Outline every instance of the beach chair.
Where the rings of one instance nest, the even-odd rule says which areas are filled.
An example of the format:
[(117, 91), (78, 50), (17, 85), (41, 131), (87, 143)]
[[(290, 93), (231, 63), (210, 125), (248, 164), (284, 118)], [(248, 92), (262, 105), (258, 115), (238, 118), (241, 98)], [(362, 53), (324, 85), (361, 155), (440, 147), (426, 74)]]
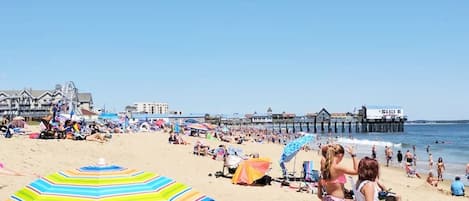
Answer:
[[(236, 171), (239, 165), (243, 159), (240, 157), (236, 155), (226, 155), (224, 159), (223, 168), (222, 166), (222, 171), (217, 172), (217, 175), (215, 176), (219, 177), (221, 176), (224, 177), (229, 177), (229, 176), (234, 174)], [(225, 174), (225, 169), (227, 169), (227, 174)]]
[(299, 187), (298, 192), (305, 191), (311, 191), (311, 193), (314, 193), (314, 189), (317, 189), (318, 184), (319, 180), (319, 171), (314, 169), (314, 162), (312, 161), (304, 161), (303, 163), (302, 178)]

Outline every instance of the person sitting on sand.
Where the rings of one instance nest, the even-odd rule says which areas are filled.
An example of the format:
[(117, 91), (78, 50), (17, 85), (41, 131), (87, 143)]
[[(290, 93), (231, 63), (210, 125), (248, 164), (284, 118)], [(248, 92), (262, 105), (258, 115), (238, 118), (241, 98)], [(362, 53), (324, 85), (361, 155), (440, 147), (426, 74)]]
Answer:
[(460, 181), (460, 177), (456, 176), (455, 179), (456, 180), (452, 182), (451, 187), (451, 194), (454, 196), (463, 196), (465, 195), (464, 184)]
[(407, 175), (410, 177), (412, 175), (418, 176), (417, 177), (417, 178), (421, 178), (420, 176), (416, 171), (416, 170), (411, 168), (412, 164), (410, 163), (406, 163), (406, 167), (405, 167)]
[(170, 132), (170, 135), (168, 141), (170, 144), (177, 144), (178, 142), (177, 143), (177, 138), (175, 134), (172, 132)]
[(177, 143), (180, 144), (185, 145), (190, 144), (188, 142), (183, 139), (181, 134), (180, 133), (177, 137)]
[(427, 180), (426, 180), (428, 184), (430, 184), (432, 186), (436, 187), (438, 186), (438, 182), (439, 182), (437, 178), (434, 177), (432, 172), (430, 171), (428, 175)]
[(327, 145), (327, 152), (323, 167), (321, 167), (322, 175), (322, 179), (319, 183), (318, 188), (319, 192), (321, 192), (324, 186), (326, 194), (324, 197), (322, 193), (318, 193), (318, 198), (327, 201), (340, 201), (345, 200), (344, 185), (346, 182), (345, 174), (353, 175), (357, 175), (358, 171), (358, 164), (356, 158), (355, 149), (348, 147), (347, 153), (351, 155), (353, 163), (353, 167), (351, 168), (341, 163), (344, 156), (345, 152), (344, 148), (338, 144), (332, 145)]
[(207, 155), (209, 151), (209, 146), (204, 145), (203, 141), (199, 140), (198, 140), (195, 145), (194, 148), (194, 154), (199, 155)]

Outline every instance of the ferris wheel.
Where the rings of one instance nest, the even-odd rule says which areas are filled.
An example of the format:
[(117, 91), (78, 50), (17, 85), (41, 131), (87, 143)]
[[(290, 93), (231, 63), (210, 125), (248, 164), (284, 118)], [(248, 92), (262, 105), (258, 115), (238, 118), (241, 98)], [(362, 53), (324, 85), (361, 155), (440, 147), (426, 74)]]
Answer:
[(75, 86), (75, 85), (71, 80), (64, 85), (62, 87), (61, 91), (63, 96), (62, 100), (63, 104), (68, 106), (68, 112), (69, 114), (73, 114), (80, 115), (82, 111), (78, 110), (78, 90)]

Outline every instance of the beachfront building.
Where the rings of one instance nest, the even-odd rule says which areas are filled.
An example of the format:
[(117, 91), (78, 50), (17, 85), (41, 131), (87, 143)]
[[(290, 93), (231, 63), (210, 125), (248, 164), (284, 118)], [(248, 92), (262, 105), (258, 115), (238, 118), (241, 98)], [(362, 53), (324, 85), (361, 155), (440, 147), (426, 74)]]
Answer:
[(168, 103), (152, 102), (137, 102), (139, 103), (134, 103), (135, 108), (136, 106), (137, 113), (156, 114), (168, 114), (169, 110), (169, 108)]
[(324, 108), (323, 107), (320, 111), (320, 112), (317, 113), (316, 117), (316, 121), (319, 122), (329, 122), (331, 118), (331, 114)]
[(363, 106), (362, 108), (362, 112), (364, 115), (365, 119), (371, 120), (382, 119), (404, 119), (404, 112), (402, 107), (398, 106)]
[(55, 89), (47, 90), (21, 89), (23, 90), (0, 90), (0, 115), (9, 117), (16, 116), (22, 116), (26, 118), (38, 118), (46, 116), (52, 113), (52, 108), (59, 102), (63, 103), (64, 110), (69, 110), (74, 109), (76, 114), (80, 113), (82, 109), (89, 110), (93, 110), (93, 101), (91, 93), (79, 93), (73, 82), (69, 82), (65, 85), (56, 85)]
[(156, 114), (138, 113), (134, 113), (129, 117), (134, 120), (145, 121), (150, 121), (163, 120), (172, 124), (177, 124), (181, 125), (187, 122), (193, 122), (204, 123), (205, 121), (205, 114), (179, 114)]
[(260, 123), (272, 123), (273, 119), (272, 114), (267, 113), (261, 114), (253, 113), (255, 114), (251, 115), (251, 122), (255, 124)]
[(219, 121), (214, 124), (234, 125), (242, 125), (250, 122), (251, 121), (247, 122), (246, 119), (245, 115), (243, 115), (239, 113), (234, 113), (232, 114), (228, 114), (214, 115), (215, 117), (219, 117)]
[(403, 108), (399, 106), (362, 106), (358, 113), (357, 118), (361, 125), (361, 132), (404, 132), (404, 122), (408, 119), (404, 114)]

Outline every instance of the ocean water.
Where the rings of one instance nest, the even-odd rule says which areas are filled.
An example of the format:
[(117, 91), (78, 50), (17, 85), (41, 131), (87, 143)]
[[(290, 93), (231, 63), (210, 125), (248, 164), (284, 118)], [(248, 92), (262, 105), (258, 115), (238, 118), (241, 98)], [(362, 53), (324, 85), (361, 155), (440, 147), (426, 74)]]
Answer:
[[(396, 154), (399, 149), (404, 155), (407, 150), (413, 151), (413, 144), (416, 148), (417, 162), (417, 171), (425, 177), (431, 170), (436, 177), (436, 164), (439, 157), (442, 157), (446, 167), (444, 178), (452, 180), (456, 176), (464, 178), (466, 164), (469, 163), (469, 124), (426, 124), (422, 125), (406, 125), (404, 133), (352, 133), (350, 138), (349, 133), (343, 133), (333, 134), (333, 139), (342, 144), (356, 146), (357, 152), (360, 156), (371, 155), (371, 149), (372, 145), (376, 145), (377, 151), (377, 157), (379, 161), (385, 162), (384, 150), (385, 146), (392, 146), (394, 155), (393, 158), (393, 165), (397, 166), (397, 159)], [(428, 155), (426, 151), (427, 145), (430, 145), (430, 152), (432, 153), (434, 162), (433, 169), (429, 169)], [(462, 179), (467, 186), (469, 184), (468, 179)], [(322, 134), (326, 139), (327, 134)]]

